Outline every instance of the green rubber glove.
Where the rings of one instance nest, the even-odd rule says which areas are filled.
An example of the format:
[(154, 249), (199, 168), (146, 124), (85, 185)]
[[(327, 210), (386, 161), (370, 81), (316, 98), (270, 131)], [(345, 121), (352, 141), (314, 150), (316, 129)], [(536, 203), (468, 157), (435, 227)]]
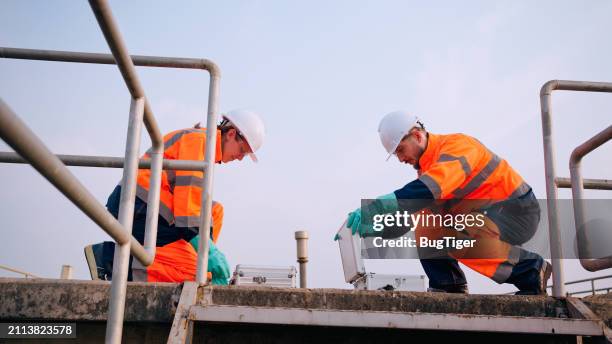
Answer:
[[(354, 235), (358, 230), (361, 220), (361, 208), (358, 208), (354, 211), (349, 213), (347, 221), (347, 227), (351, 228), (352, 230), (352, 234)], [(335, 234), (334, 241), (336, 241), (340, 239), (340, 238), (339, 234)]]
[[(400, 208), (396, 197), (394, 193), (390, 193), (378, 197), (370, 203), (363, 206), (363, 210), (365, 213), (367, 219), (371, 219), (374, 214), (383, 214), (396, 212)], [(372, 224), (370, 221), (362, 221), (362, 208), (359, 208), (349, 214), (347, 222), (347, 226), (351, 228), (353, 235), (359, 233), (359, 237), (368, 237), (376, 234)]]
[[(208, 270), (208, 271), (212, 273), (212, 281), (211, 281), (213, 285), (226, 285), (229, 283), (230, 273), (230, 268), (225, 256), (216, 246), (212, 240), (209, 240)], [(190, 243), (194, 248), (197, 251), (199, 243), (199, 234), (190, 240)]]
[(394, 192), (391, 192), (393, 193), (383, 195), (378, 197), (377, 198), (375, 202), (379, 203), (381, 208), (382, 208), (382, 213), (393, 213), (399, 210), (399, 206), (397, 198)]
[(199, 248), (199, 235), (197, 235), (193, 237), (189, 242), (197, 253), (198, 250)]

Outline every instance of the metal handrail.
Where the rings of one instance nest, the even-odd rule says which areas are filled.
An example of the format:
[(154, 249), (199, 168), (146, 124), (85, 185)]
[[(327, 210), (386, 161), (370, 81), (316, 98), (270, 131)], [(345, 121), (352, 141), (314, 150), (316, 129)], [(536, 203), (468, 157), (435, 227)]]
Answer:
[[(595, 259), (590, 259), (591, 254), (585, 254), (582, 248), (586, 247), (588, 252), (589, 240), (585, 226), (585, 217), (583, 195), (584, 184), (581, 174), (581, 161), (583, 157), (602, 145), (612, 139), (612, 124), (573, 150), (569, 162), (573, 200), (574, 216), (581, 264), (587, 271), (597, 271), (612, 267), (612, 256)], [(582, 258), (586, 256), (590, 258)]]
[[(219, 82), (221, 75), (219, 67), (212, 61), (208, 59), (131, 55), (134, 65), (138, 66), (187, 69), (198, 69), (208, 71), (210, 76), (207, 117), (207, 138), (211, 135), (216, 139), (215, 126), (217, 115), (217, 107), (219, 91)], [(115, 64), (114, 56), (110, 54), (41, 50), (0, 47), (0, 58), (5, 58), (35, 60), (100, 64)], [(206, 236), (205, 228), (209, 228), (212, 205), (212, 195), (206, 185), (212, 185), (212, 173), (205, 173), (203, 185), (201, 214), (204, 218), (200, 226), (200, 235)], [(206, 283), (207, 271), (208, 242), (202, 240), (197, 251), (203, 253), (198, 255), (198, 271), (204, 271), (196, 276), (196, 281), (201, 284)], [(204, 160), (206, 164), (213, 164), (215, 146), (210, 145), (210, 154), (206, 153)], [(207, 146), (212, 142), (207, 139)], [(211, 202), (204, 202), (205, 197)], [(145, 105), (145, 116), (148, 110)]]
[[(606, 276), (601, 276), (584, 279), (576, 280), (568, 282), (565, 282), (565, 286), (569, 285), (588, 282), (591, 282), (591, 289), (582, 291), (573, 292), (569, 292), (565, 295), (571, 296), (572, 295), (586, 293), (591, 292), (594, 296), (596, 291), (601, 291), (606, 290), (608, 293), (612, 288), (612, 287), (595, 288), (594, 281), (605, 279), (612, 278), (612, 275), (604, 275)], [(508, 295), (513, 294), (516, 292), (509, 292), (502, 295)], [(548, 285), (547, 288), (548, 289), (553, 287), (553, 285)]]
[(34, 278), (40, 278), (39, 276), (32, 274), (28, 272), (23, 271), (13, 268), (4, 265), (0, 265), (0, 269), (1, 269), (16, 273), (23, 275), (24, 275), (25, 278), (31, 277)]
[(598, 291), (606, 291), (606, 293), (609, 293), (612, 288), (612, 287), (605, 287), (603, 288), (599, 288), (587, 290), (579, 291), (575, 292), (571, 292), (566, 295), (570, 296), (580, 294), (590, 293), (595, 296)]
[[(138, 78), (134, 65), (136, 61), (129, 55), (106, 0), (90, 0), (90, 5), (113, 55), (45, 51), (24, 49), (0, 48), (0, 57), (94, 63), (117, 64), (132, 97), (128, 127), (122, 187), (118, 221), (107, 211), (70, 172), (65, 166), (0, 98), (0, 135), (13, 149), (33, 166), (114, 239), (119, 246), (116, 252), (106, 333), (106, 342), (120, 343), (122, 330), (127, 282), (128, 264), (130, 252), (144, 265), (150, 265), (154, 257), (159, 207), (159, 199), (163, 153), (163, 139)], [(207, 141), (205, 151), (205, 164), (201, 167), (205, 173), (203, 184), (200, 235), (205, 238), (211, 221), (213, 168), (216, 140), (216, 123), (220, 73), (218, 67), (209, 60), (191, 60), (192, 65), (178, 68), (201, 68), (210, 72), (210, 82), (207, 121)], [(136, 178), (139, 165), (140, 131), (143, 121), (150, 135), (153, 145), (150, 155), (151, 175), (145, 231), (145, 246), (140, 245), (131, 235), (136, 186)], [(207, 283), (208, 240), (199, 240), (197, 283)], [(147, 61), (141, 65), (153, 65), (171, 62), (179, 64), (186, 62), (170, 58), (157, 58), (157, 62), (144, 57)]]
[(601, 276), (584, 279), (567, 282), (564, 284), (568, 285), (586, 282), (599, 280), (603, 279), (612, 278), (612, 275), (604, 275), (606, 276)]
[(555, 166), (555, 159), (552, 132), (552, 106), (551, 95), (554, 90), (586, 91), (593, 92), (612, 92), (612, 83), (578, 81), (556, 80), (552, 80), (545, 83), (542, 87), (540, 93), (541, 113), (543, 136), (547, 201), (548, 212), (549, 232), (553, 273), (553, 296), (560, 297), (565, 294), (564, 287), (564, 277), (562, 261), (563, 255), (558, 220), (559, 215), (557, 207), (557, 190)]
[[(96, 156), (80, 155), (66, 155), (58, 154), (57, 157), (67, 166), (91, 167), (114, 168), (123, 168), (124, 164), (125, 158), (121, 157)], [(161, 161), (163, 169), (168, 170), (199, 171), (204, 171), (206, 164), (205, 162), (196, 160), (169, 160), (165, 159)], [(0, 152), (0, 162), (7, 163), (27, 164), (28, 162), (16, 153), (12, 152)], [(139, 169), (149, 169), (152, 164), (151, 159), (139, 159), (138, 166)]]
[[(583, 184), (584, 188), (588, 189), (599, 190), (612, 190), (612, 180), (602, 179), (591, 179), (583, 178)], [(570, 188), (572, 187), (570, 178), (557, 177), (555, 180), (557, 187), (562, 188)]]
[(125, 231), (124, 227), (114, 218), (76, 178), (57, 157), (53, 155), (40, 139), (27, 127), (1, 98), (0, 101), (0, 137), (55, 186), (90, 218), (119, 243), (124, 244), (132, 242), (132, 254), (136, 257), (147, 262), (147, 254), (143, 247)]
[[(568, 292), (567, 295), (569, 296), (573, 295), (586, 293), (590, 293), (593, 295), (595, 295), (597, 291), (604, 291), (604, 290), (608, 292), (612, 289), (612, 287), (595, 288), (595, 281), (605, 279), (612, 278), (612, 275), (604, 275), (606, 276), (601, 276), (590, 278), (572, 281), (570, 282), (566, 282), (565, 285), (568, 285), (581, 283), (590, 282), (591, 286), (591, 290), (587, 290), (572, 292)], [(549, 288), (552, 286), (548, 286)]]

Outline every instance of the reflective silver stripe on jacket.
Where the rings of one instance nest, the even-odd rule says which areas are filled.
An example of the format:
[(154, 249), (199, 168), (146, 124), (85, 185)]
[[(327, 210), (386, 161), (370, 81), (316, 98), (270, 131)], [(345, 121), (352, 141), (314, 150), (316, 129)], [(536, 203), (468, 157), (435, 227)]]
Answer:
[(174, 170), (165, 170), (163, 171), (167, 173), (166, 174), (170, 190), (171, 193), (174, 194), (174, 190), (176, 177), (176, 171)]
[(424, 184), (425, 184), (432, 194), (434, 198), (435, 199), (439, 199), (441, 195), (441, 190), (440, 186), (431, 176), (424, 174), (418, 178)]
[(472, 178), (463, 188), (459, 188), (453, 192), (455, 198), (463, 198), (473, 192), (477, 189), (490, 177), (500, 164), (502, 160), (500, 157), (495, 154), (491, 153), (492, 155), (490, 160), (481, 171)]
[[(180, 131), (176, 133), (166, 141), (164, 143), (164, 151), (165, 151), (173, 145), (185, 135), (190, 133), (199, 132), (205, 132), (203, 131), (205, 130), (192, 128), (193, 129), (185, 129)], [(150, 154), (154, 151), (152, 147), (146, 151), (146, 154)]]
[[(161, 216), (171, 225), (174, 223), (175, 219), (172, 211), (160, 200), (159, 205), (159, 215)], [(137, 185), (136, 192), (137, 197), (139, 198), (146, 203), (148, 202), (148, 190), (139, 185)]]
[(446, 162), (458, 160), (460, 163), (467, 179), (471, 173), (471, 168), (467, 160), (464, 156), (455, 156), (448, 154), (441, 154), (438, 160), (438, 162)]
[(175, 219), (175, 226), (178, 227), (199, 227), (200, 225), (200, 216), (198, 215), (196, 216), (177, 216)]
[(527, 183), (523, 182), (512, 192), (512, 194), (507, 198), (510, 199), (515, 199), (526, 194), (531, 188)]
[(196, 186), (201, 187), (203, 183), (203, 179), (204, 178), (193, 175), (185, 175), (181, 176), (176, 176), (176, 179), (175, 186)]
[(519, 262), (520, 256), (521, 248), (517, 246), (512, 246), (510, 249), (507, 260), (499, 265), (491, 279), (498, 283), (502, 283), (506, 282), (511, 275), (513, 267)]

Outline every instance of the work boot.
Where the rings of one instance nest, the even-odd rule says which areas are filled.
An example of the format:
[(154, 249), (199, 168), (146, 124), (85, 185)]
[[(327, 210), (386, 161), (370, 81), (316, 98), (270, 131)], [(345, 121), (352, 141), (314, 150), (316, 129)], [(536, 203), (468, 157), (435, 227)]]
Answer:
[(439, 288), (429, 287), (426, 292), (443, 293), (451, 293), (468, 294), (468, 288), (466, 284), (462, 284), (464, 285), (452, 285), (444, 286)]
[[(112, 280), (112, 259), (114, 252), (114, 243), (110, 242), (98, 243), (100, 244), (87, 245), (84, 249), (85, 256), (89, 269), (92, 280)], [(111, 259), (107, 259), (110, 254)]]
[(534, 282), (534, 287), (527, 289), (522, 289), (515, 293), (515, 295), (547, 295), (547, 286), (548, 280), (552, 273), (552, 267), (550, 263), (544, 260), (543, 259), (543, 263), (536, 276)]

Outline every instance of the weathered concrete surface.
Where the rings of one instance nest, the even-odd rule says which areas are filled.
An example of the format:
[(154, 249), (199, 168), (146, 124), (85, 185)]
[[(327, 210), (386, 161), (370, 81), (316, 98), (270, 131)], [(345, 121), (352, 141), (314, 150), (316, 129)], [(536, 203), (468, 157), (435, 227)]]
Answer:
[[(0, 319), (12, 318), (17, 319), (53, 319), (99, 321), (105, 321), (108, 309), (110, 290), (110, 282), (45, 279), (14, 279), (0, 278)], [(125, 313), (125, 320), (139, 322), (172, 322), (182, 286), (174, 283), (145, 283), (131, 282), (128, 286)]]
[(230, 287), (213, 287), (212, 298), (214, 304), (232, 305), (323, 309), (414, 312), (447, 313), (476, 314), (487, 315), (510, 315), (517, 316), (556, 317), (556, 308), (564, 308), (564, 302), (551, 297), (537, 296), (491, 295), (465, 295), (438, 293), (379, 291), (362, 291), (338, 289), (302, 289), (240, 288)]
[(612, 328), (612, 292), (607, 294), (603, 294), (590, 296), (582, 298), (583, 302), (599, 317), (605, 322), (608, 327)]
[[(385, 292), (330, 289), (278, 289), (226, 286), (222, 287), (206, 287), (206, 291), (211, 293), (213, 304), (228, 305), (354, 310), (449, 313), (550, 317), (566, 310), (564, 300), (541, 296), (485, 295), (463, 295), (407, 292)], [(31, 279), (12, 279), (0, 278), (0, 322), (60, 321), (77, 321), (78, 339), (69, 342), (76, 343), (103, 342), (110, 282)], [(238, 343), (247, 342), (256, 343), (283, 342), (304, 343), (316, 341), (340, 343), (357, 342), (404, 342), (408, 340), (439, 342), (450, 340), (488, 340), (501, 337), (513, 342), (576, 342), (571, 336), (543, 336), (508, 334), (488, 334), (468, 332), (420, 331), (408, 330), (269, 325), (205, 323), (195, 326), (194, 343)], [(128, 283), (123, 342), (162, 343), (166, 341), (183, 285), (168, 283)], [(583, 298), (585, 302), (610, 325), (612, 314), (612, 295)]]
[[(537, 316), (556, 316), (557, 308), (564, 309), (564, 302), (551, 297), (535, 296), (489, 295), (465, 295), (434, 293), (361, 291), (338, 289), (289, 289), (226, 286), (222, 287), (208, 287), (212, 292), (213, 304), (252, 306), (283, 307), (292, 307), (314, 309), (329, 309), (476, 314), (489, 315)], [(0, 318), (28, 318), (102, 321), (106, 319), (110, 282), (43, 279), (10, 279), (0, 278)], [(182, 285), (170, 283), (146, 283), (130, 282), (128, 286), (125, 316), (126, 321), (171, 322), (179, 299)], [(604, 299), (596, 301), (599, 308), (605, 309), (612, 301)]]

